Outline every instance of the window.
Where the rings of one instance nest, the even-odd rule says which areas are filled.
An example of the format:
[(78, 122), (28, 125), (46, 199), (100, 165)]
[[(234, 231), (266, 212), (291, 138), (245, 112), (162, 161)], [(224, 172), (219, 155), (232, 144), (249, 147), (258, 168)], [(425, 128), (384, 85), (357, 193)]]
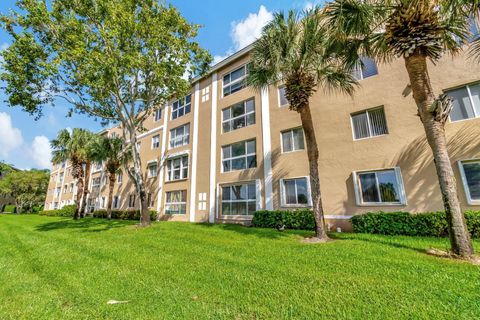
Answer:
[(156, 149), (160, 147), (160, 135), (156, 135), (152, 137), (152, 149)]
[(209, 100), (210, 86), (208, 86), (204, 88), (201, 91), (201, 99), (202, 103), (205, 102), (207, 102)]
[(149, 208), (155, 207), (154, 206), (154, 201), (151, 193), (148, 193), (147, 196), (147, 204)]
[(92, 191), (94, 192), (98, 192), (100, 188), (101, 180), (101, 178), (99, 177), (95, 178), (93, 178), (92, 181)]
[(162, 111), (161, 109), (157, 109), (156, 111), (155, 109), (154, 116), (154, 120), (155, 122), (160, 120), (161, 118)]
[(189, 144), (189, 124), (188, 124), (181, 126), (174, 129), (170, 130), (170, 148), (174, 148)]
[(104, 175), (102, 178), (102, 186), (106, 185), (107, 183), (107, 175)]
[(191, 111), (191, 95), (187, 95), (187, 96), (174, 102), (172, 108), (172, 120), (178, 118), (187, 114)]
[(183, 191), (175, 191), (167, 192), (166, 194), (166, 198), (165, 213), (168, 214), (186, 214), (186, 190), (181, 190)]
[(73, 193), (74, 189), (74, 183), (71, 183), (70, 186), (70, 193)]
[(94, 170), (97, 171), (103, 170), (102, 169), (102, 163), (100, 162), (95, 162), (94, 166)]
[(470, 161), (461, 161), (459, 162), (462, 179), (468, 202), (469, 205), (476, 204), (480, 204), (480, 160), (472, 160)]
[(283, 85), (278, 87), (279, 105), (281, 107), (290, 105), (289, 104), (289, 102), (287, 98), (286, 97), (286, 87)]
[(286, 152), (290, 152), (294, 151), (303, 150), (305, 150), (303, 129), (301, 128), (296, 128), (294, 129), (288, 130), (281, 133), (282, 137), (282, 149), (284, 153)]
[(355, 140), (361, 139), (388, 134), (388, 131), (385, 116), (384, 107), (377, 108), (368, 110), (357, 113), (351, 115), (351, 119), (353, 131), (353, 136)]
[(450, 119), (452, 122), (474, 118), (480, 117), (480, 83), (468, 85), (457, 89), (447, 91), (446, 94), (450, 96), (453, 100), (453, 108), (450, 114)]
[(134, 194), (130, 194), (129, 196), (128, 207), (131, 208), (135, 207), (135, 203), (136, 197)]
[(64, 185), (63, 191), (65, 191), (62, 193), (66, 194), (68, 190), (68, 185)]
[(120, 201), (119, 196), (114, 196), (112, 200), (112, 206), (114, 209), (118, 209), (120, 206)]
[(310, 195), (309, 188), (309, 182), (306, 176), (301, 178), (287, 179), (281, 180), (281, 191), (282, 197), (281, 201), (283, 206), (307, 206), (311, 205)]
[(123, 174), (120, 170), (117, 174), (117, 183), (121, 184), (123, 181)]
[(64, 173), (63, 172), (59, 174), (57, 178), (58, 178), (57, 182), (61, 182), (59, 183), (63, 182)]
[(117, 138), (118, 137), (117, 133), (113, 132), (110, 134), (111, 139), (112, 138)]
[(227, 108), (222, 110), (223, 121), (222, 122), (223, 130), (225, 133), (251, 125), (255, 124), (255, 105), (254, 98), (246, 101), (239, 103)]
[(158, 166), (157, 162), (153, 162), (148, 164), (148, 178), (157, 177), (158, 173)]
[(188, 155), (178, 157), (174, 158), (167, 161), (167, 181), (173, 181), (177, 180), (186, 179), (188, 176)]
[(248, 74), (249, 65), (245, 65), (223, 76), (223, 95), (224, 97), (234, 93), (246, 87), (246, 78)]
[(103, 197), (101, 199), (101, 208), (106, 208), (106, 199), (107, 198)]
[(58, 202), (55, 202), (53, 207), (54, 209), (58, 209)]
[(478, 37), (480, 33), (480, 27), (475, 17), (470, 17), (469, 20), (469, 27), (470, 35), (467, 40), (470, 43), (476, 40)]
[(358, 172), (354, 173), (354, 183), (356, 187), (356, 196), (358, 205), (399, 204), (406, 204), (403, 185), (399, 167), (394, 169), (390, 169), (374, 171)]
[(256, 210), (256, 187), (255, 183), (250, 183), (248, 184), (242, 184), (227, 186), (222, 187), (222, 215), (252, 215)]
[(61, 187), (57, 187), (56, 190), (55, 196), (58, 197), (60, 196), (61, 191)]
[(256, 168), (256, 140), (249, 140), (236, 143), (226, 146), (222, 147), (222, 156), (223, 172), (228, 172), (236, 170), (241, 170), (249, 168)]
[(361, 64), (359, 63), (355, 68), (353, 71), (353, 77), (358, 80), (362, 80), (364, 79), (378, 74), (378, 72), (376, 64), (374, 60), (370, 58), (366, 57), (363, 57), (359, 60), (361, 60)]

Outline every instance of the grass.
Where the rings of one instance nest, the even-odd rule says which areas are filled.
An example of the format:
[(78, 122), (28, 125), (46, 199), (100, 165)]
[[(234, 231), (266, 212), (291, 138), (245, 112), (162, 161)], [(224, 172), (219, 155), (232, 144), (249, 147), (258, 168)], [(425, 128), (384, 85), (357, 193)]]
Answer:
[[(298, 240), (309, 232), (284, 232), (227, 225), (196, 225), (184, 223), (162, 222), (146, 229), (137, 229), (132, 222), (86, 219), (79, 221), (52, 217), (0, 215), (0, 319), (269, 319), (480, 319), (480, 267), (426, 255), (423, 251), (432, 246), (442, 249), (448, 248), (448, 241), (443, 239), (344, 234), (333, 235), (339, 240), (326, 244), (304, 245)], [(129, 302), (125, 304), (107, 305), (110, 299)], [(476, 248), (480, 250), (480, 242), (475, 242)]]

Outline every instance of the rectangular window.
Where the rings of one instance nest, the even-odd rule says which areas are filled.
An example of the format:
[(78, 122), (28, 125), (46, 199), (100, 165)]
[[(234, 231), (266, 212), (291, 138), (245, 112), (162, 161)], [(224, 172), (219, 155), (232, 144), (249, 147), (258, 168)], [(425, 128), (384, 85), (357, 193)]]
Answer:
[(134, 194), (130, 194), (132, 195), (129, 195), (128, 207), (130, 208), (134, 208), (135, 207), (135, 203), (136, 197)]
[(361, 59), (361, 63), (360, 63), (354, 68), (353, 73), (353, 77), (358, 80), (362, 80), (364, 79), (378, 74), (378, 72), (376, 64), (374, 60), (370, 58), (366, 57), (362, 57)]
[(179, 214), (183, 215), (186, 214), (186, 190), (183, 190), (179, 191), (175, 191), (167, 192), (166, 195), (165, 213), (168, 214)]
[(100, 162), (95, 162), (94, 167), (94, 171), (101, 171), (102, 169), (102, 163)]
[(152, 149), (156, 149), (160, 147), (160, 135), (156, 135), (152, 137)]
[(119, 196), (114, 196), (112, 200), (112, 206), (114, 209), (118, 209), (120, 206)]
[(156, 122), (160, 120), (161, 118), (162, 111), (161, 109), (157, 109), (156, 111), (155, 109), (154, 116), (154, 121)]
[(63, 172), (58, 175), (58, 179), (57, 182), (61, 182), (59, 183), (63, 182), (64, 173)]
[(61, 193), (61, 187), (57, 187), (56, 190), (56, 197), (59, 197)]
[(70, 193), (73, 193), (74, 189), (74, 185), (72, 182), (70, 185)]
[(123, 175), (121, 171), (120, 170), (117, 174), (117, 183), (121, 184), (123, 181)]
[(151, 193), (148, 193), (147, 196), (147, 203), (149, 208), (155, 207), (154, 206), (154, 200)]
[(101, 208), (106, 208), (106, 199), (107, 198), (103, 197), (101, 199)]
[(167, 161), (167, 179), (168, 181), (172, 181), (184, 179), (188, 178), (188, 155), (178, 157), (174, 158)]
[(391, 204), (405, 204), (406, 202), (403, 189), (403, 184), (399, 168), (391, 169), (373, 171), (357, 172), (354, 177), (357, 188), (356, 187), (357, 204), (362, 205)]
[(92, 181), (92, 191), (95, 192), (99, 192), (100, 187), (101, 183), (101, 177), (96, 177), (98, 178), (93, 178)]
[(189, 95), (185, 96), (185, 97), (174, 102), (172, 106), (172, 120), (183, 116), (191, 112), (191, 95)]
[(181, 126), (174, 129), (170, 130), (170, 148), (174, 148), (189, 144), (189, 124), (186, 124)]
[(63, 191), (65, 191), (62, 193), (66, 194), (68, 190), (68, 185), (64, 185)]
[(255, 103), (254, 99), (250, 99), (234, 105), (222, 110), (223, 121), (222, 122), (223, 132), (228, 132), (245, 127), (251, 125), (255, 124)]
[(236, 170), (241, 170), (249, 168), (255, 168), (257, 164), (256, 163), (256, 140), (249, 140), (236, 143), (222, 147), (222, 156), (223, 172), (228, 172)]
[(222, 215), (252, 215), (256, 210), (256, 187), (255, 183), (250, 183), (246, 184), (240, 184), (222, 187)]
[(453, 108), (450, 114), (450, 119), (452, 122), (469, 119), (480, 117), (480, 83), (465, 86), (457, 89), (446, 91), (446, 94), (453, 99)]
[(223, 95), (224, 97), (234, 93), (246, 87), (246, 78), (248, 74), (249, 65), (247, 64), (223, 76)]
[(294, 128), (296, 129), (292, 129), (285, 131), (281, 133), (282, 137), (282, 149), (284, 153), (286, 152), (290, 152), (294, 151), (303, 150), (305, 150), (303, 129), (301, 128)]
[(281, 107), (290, 105), (289, 104), (289, 102), (287, 98), (286, 97), (286, 87), (283, 85), (278, 87), (279, 105)]
[(355, 140), (384, 135), (388, 134), (388, 132), (384, 109), (383, 107), (368, 110), (357, 113), (351, 115), (351, 119), (353, 131), (353, 136)]
[(301, 178), (287, 179), (281, 180), (282, 196), (282, 206), (309, 206), (311, 203), (309, 188), (309, 183), (306, 177)]
[(475, 205), (480, 204), (480, 160), (472, 160), (470, 161), (461, 161), (459, 162), (462, 179), (464, 187), (468, 202), (471, 206), (473, 204)]
[(148, 178), (157, 177), (158, 173), (158, 166), (157, 162), (153, 162), (147, 165), (149, 166), (147, 167), (148, 171)]
[(480, 29), (479, 24), (476, 18), (476, 17), (471, 16), (468, 20), (469, 26), (469, 30), (470, 34), (467, 40), (470, 43), (474, 41), (478, 38), (480, 33)]

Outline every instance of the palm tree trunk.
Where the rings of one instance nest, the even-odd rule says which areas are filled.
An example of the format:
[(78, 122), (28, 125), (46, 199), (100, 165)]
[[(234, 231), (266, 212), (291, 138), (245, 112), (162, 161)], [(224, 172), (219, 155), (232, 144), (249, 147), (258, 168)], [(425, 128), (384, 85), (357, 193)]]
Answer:
[(318, 170), (319, 153), (313, 123), (309, 104), (299, 109), (302, 124), (306, 139), (307, 152), (309, 164), (310, 183), (313, 211), (315, 219), (315, 237), (321, 240), (327, 240), (328, 238), (326, 231), (322, 201), (320, 187), (319, 168)]
[(76, 199), (75, 202), (76, 206), (73, 219), (75, 220), (79, 219), (80, 213), (80, 207), (82, 194), (81, 190), (83, 190), (83, 176), (82, 178), (81, 176), (77, 178), (77, 185), (76, 183), (77, 189)]
[(112, 212), (113, 192), (115, 183), (115, 179), (116, 179), (115, 173), (109, 173), (109, 192), (107, 208), (107, 217), (110, 221)]
[(86, 217), (85, 216), (86, 204), (86, 200), (89, 192), (88, 187), (89, 189), (89, 182), (91, 167), (91, 162), (89, 161), (88, 160), (85, 164), (85, 182), (83, 188), (83, 196), (81, 201), (80, 216), (82, 218)]
[(463, 257), (470, 257), (474, 252), (469, 233), (466, 226), (465, 218), (461, 210), (460, 203), (458, 198), (456, 181), (448, 152), (445, 134), (445, 123), (446, 119), (439, 119), (431, 109), (435, 99), (428, 72), (426, 57), (416, 52), (415, 54), (405, 59), (406, 68), (408, 72), (414, 99), (417, 105), (418, 111), (425, 130), (427, 140), (432, 150), (443, 201), (448, 223), (449, 234), (452, 250), (456, 254)]

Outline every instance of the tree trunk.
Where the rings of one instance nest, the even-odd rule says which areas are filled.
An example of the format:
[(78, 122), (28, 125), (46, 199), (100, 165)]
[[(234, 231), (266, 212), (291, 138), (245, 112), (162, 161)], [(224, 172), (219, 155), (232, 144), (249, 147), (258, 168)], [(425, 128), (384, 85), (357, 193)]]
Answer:
[(81, 201), (80, 216), (82, 218), (86, 217), (85, 216), (86, 204), (86, 200), (89, 192), (88, 187), (89, 189), (89, 182), (91, 167), (91, 162), (89, 161), (88, 160), (85, 164), (85, 182), (83, 188), (83, 196)]
[(318, 170), (319, 153), (315, 134), (314, 127), (309, 105), (308, 104), (298, 110), (300, 114), (302, 124), (306, 139), (307, 154), (309, 163), (310, 185), (313, 210), (316, 225), (315, 230), (315, 237), (321, 240), (328, 240), (328, 236), (326, 232), (323, 207), (322, 203), (320, 187), (319, 168)]
[(109, 192), (107, 208), (107, 217), (110, 221), (112, 212), (113, 192), (115, 183), (115, 179), (116, 179), (115, 173), (109, 173)]
[(76, 183), (77, 189), (76, 199), (75, 202), (76, 206), (73, 219), (75, 220), (79, 219), (80, 213), (80, 207), (82, 194), (81, 190), (83, 189), (83, 177), (81, 176), (77, 178), (77, 185)]
[(474, 251), (463, 213), (462, 213), (458, 197), (456, 181), (448, 153), (447, 144), (445, 133), (445, 124), (446, 118), (442, 120), (438, 118), (432, 108), (435, 99), (428, 72), (426, 57), (416, 52), (415, 54), (404, 59), (409, 77), (413, 95), (416, 103), (421, 120), (425, 130), (427, 140), (432, 150), (443, 201), (448, 223), (449, 234), (452, 250), (456, 254), (463, 257), (468, 257), (473, 255)]

